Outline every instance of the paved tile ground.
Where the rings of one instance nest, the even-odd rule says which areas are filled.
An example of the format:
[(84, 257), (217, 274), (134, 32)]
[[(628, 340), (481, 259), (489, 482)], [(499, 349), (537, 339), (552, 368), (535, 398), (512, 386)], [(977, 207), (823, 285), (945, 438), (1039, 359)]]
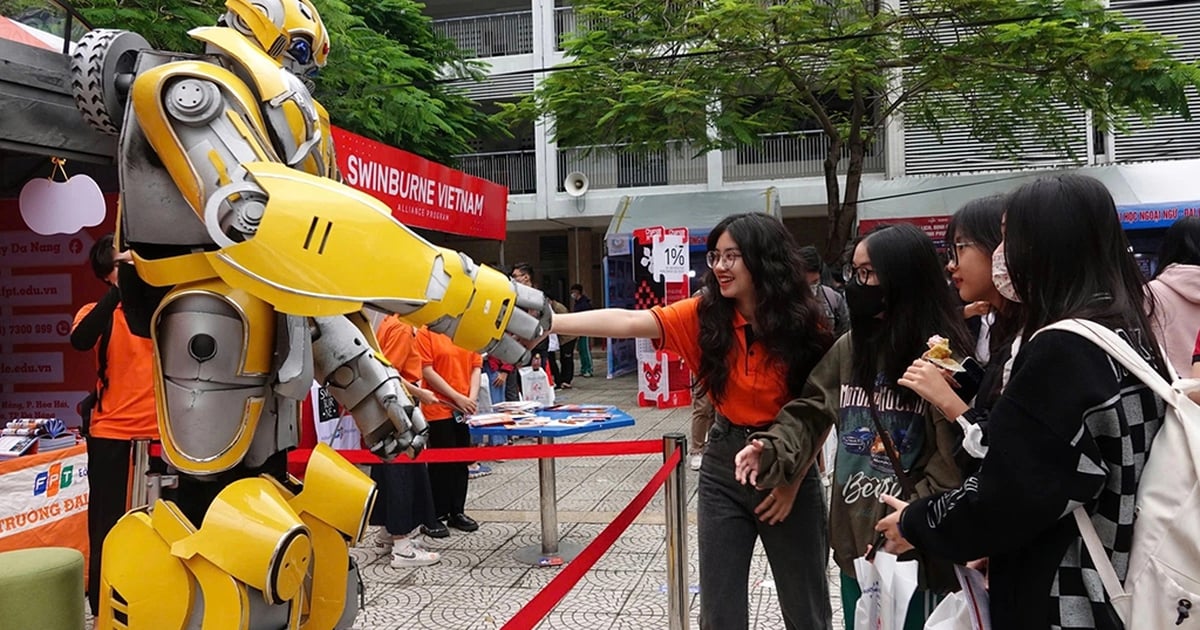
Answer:
[[(354, 623), (357, 630), (430, 629), (445, 630), (488, 630), (502, 627), (562, 569), (553, 567), (532, 568), (513, 559), (514, 550), (541, 541), (536, 460), (489, 462), (495, 473), (471, 481), (466, 510), (482, 524), (479, 531), (468, 534), (454, 531), (444, 540), (422, 538), (423, 545), (442, 554), (442, 562), (430, 567), (403, 569), (390, 568), (388, 550), (375, 546), (372, 535), (352, 552), (362, 569), (366, 589), (365, 604)], [(665, 516), (661, 489), (644, 511), (567, 596), (546, 617), (538, 629), (601, 630), (668, 629), (666, 583)], [(606, 458), (570, 458), (557, 462), (558, 528), (564, 539), (586, 546), (636, 496), (663, 462), (660, 454)], [(612, 379), (576, 377), (573, 390), (558, 393), (560, 402), (616, 405), (637, 418), (635, 426), (564, 439), (560, 442), (659, 439), (666, 433), (689, 431), (690, 407), (663, 410), (636, 407), (636, 377)], [(750, 628), (767, 630), (784, 627), (765, 554), (759, 544), (753, 557), (750, 578)], [(690, 628), (697, 628), (698, 601), (696, 548), (696, 476), (687, 471), (689, 538)], [(831, 564), (830, 579), (835, 628), (843, 627), (836, 569)]]
[[(362, 567), (366, 588), (365, 607), (357, 617), (356, 628), (378, 630), (418, 628), (459, 629), (499, 629), (561, 569), (529, 567), (513, 559), (514, 550), (540, 541), (536, 460), (489, 462), (495, 473), (471, 481), (467, 503), (468, 513), (482, 524), (478, 532), (466, 534), (453, 530), (449, 539), (423, 539), (423, 545), (442, 554), (442, 563), (428, 568), (391, 569), (386, 549), (364, 544), (352, 551)], [(661, 489), (646, 509), (568, 595), (549, 614), (538, 628), (599, 630), (664, 629), (670, 626), (667, 614), (664, 494)], [(571, 458), (557, 461), (558, 529), (564, 539), (586, 546), (631, 501), (662, 463), (660, 455), (605, 458)], [(688, 434), (691, 407), (664, 410), (636, 407), (636, 378), (574, 378), (573, 390), (559, 392), (559, 402), (618, 405), (637, 419), (634, 427), (581, 435), (560, 442), (657, 439), (672, 431)], [(760, 629), (783, 628), (769, 567), (760, 544), (754, 554), (750, 579), (750, 627)], [(689, 532), (690, 628), (698, 628), (696, 537), (696, 475), (690, 471), (687, 479)], [(830, 574), (836, 628), (843, 624), (835, 568)]]

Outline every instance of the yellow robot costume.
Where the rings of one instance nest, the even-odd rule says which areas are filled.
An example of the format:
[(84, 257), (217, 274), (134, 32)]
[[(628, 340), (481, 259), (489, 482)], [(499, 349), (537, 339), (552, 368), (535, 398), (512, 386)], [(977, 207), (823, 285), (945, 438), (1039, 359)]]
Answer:
[(154, 51), (139, 35), (118, 31), (92, 31), (79, 43), (73, 61), (77, 103), (86, 120), (100, 130), (119, 135), (120, 212), (118, 242), (133, 253), (134, 267), (121, 269), (121, 288), (131, 328), (154, 339), (156, 399), (164, 457), (183, 476), (177, 499), (127, 513), (104, 541), (98, 629), (344, 628), (355, 618), (348, 599), (348, 547), (361, 539), (376, 492), (371, 480), (331, 450), (319, 447), (309, 463), (303, 488), (285, 476), (286, 451), (298, 444), (298, 408), (315, 376), (352, 413), (370, 450), (386, 459), (404, 453), (414, 457), (425, 445), (427, 426), (379, 350), (364, 309), (393, 313), (450, 336), (456, 344), (515, 363), (525, 358), (525, 343), (542, 335), (551, 314), (543, 295), (457, 252), (432, 246), (393, 218), (385, 204), (339, 183), (327, 113), (312, 97), (306, 80), (327, 60), (329, 37), (310, 0), (227, 0), (219, 25), (190, 32), (207, 47), (203, 56)]

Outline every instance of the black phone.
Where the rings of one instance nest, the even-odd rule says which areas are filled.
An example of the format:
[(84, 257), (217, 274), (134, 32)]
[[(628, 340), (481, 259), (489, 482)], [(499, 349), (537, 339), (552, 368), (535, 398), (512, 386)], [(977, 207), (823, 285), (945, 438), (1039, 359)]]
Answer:
[(960, 361), (964, 371), (955, 373), (953, 377), (958, 386), (955, 393), (964, 401), (970, 403), (979, 391), (982, 381), (984, 373), (984, 368), (972, 357), (969, 356)]

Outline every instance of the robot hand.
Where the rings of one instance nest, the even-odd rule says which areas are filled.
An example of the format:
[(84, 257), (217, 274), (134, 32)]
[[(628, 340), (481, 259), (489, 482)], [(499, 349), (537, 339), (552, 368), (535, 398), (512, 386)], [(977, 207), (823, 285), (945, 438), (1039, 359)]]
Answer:
[(553, 312), (548, 298), (539, 290), (511, 280), (511, 286), (515, 296), (515, 308), (505, 329), (506, 334), (485, 349), (491, 355), (508, 364), (519, 365), (525, 364), (529, 358), (529, 349), (543, 338), (550, 329), (551, 319)]
[(425, 448), (428, 435), (428, 426), (420, 408), (413, 405), (397, 376), (389, 379), (352, 412), (360, 427), (364, 424), (359, 418), (379, 418), (374, 435), (363, 434), (369, 449), (384, 460), (389, 460), (403, 452), (413, 459)]
[(404, 452), (414, 458), (425, 446), (428, 428), (421, 411), (413, 405), (396, 370), (383, 362), (375, 350), (375, 341), (368, 321), (358, 313), (346, 316), (313, 318), (313, 361), (317, 379), (325, 385), (331, 395), (350, 411), (369, 450), (387, 461)]

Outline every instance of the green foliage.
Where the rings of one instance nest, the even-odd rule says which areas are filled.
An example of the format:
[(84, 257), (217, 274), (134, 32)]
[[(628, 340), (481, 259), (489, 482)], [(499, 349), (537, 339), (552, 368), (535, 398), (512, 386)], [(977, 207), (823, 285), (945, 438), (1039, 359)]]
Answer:
[[(450, 163), (454, 154), (470, 152), (470, 140), (480, 133), (496, 133), (497, 128), (472, 101), (442, 82), (447, 77), (479, 80), (481, 69), (468, 61), (452, 41), (433, 33), (430, 19), (422, 14), (423, 5), (412, 0), (383, 0), (351, 6), (341, 0), (314, 0), (331, 37), (330, 61), (317, 77), (315, 96), (328, 110), (335, 125), (443, 163)], [(224, 2), (211, 0), (81, 0), (74, 3), (81, 13), (98, 28), (118, 28), (139, 32), (160, 49), (199, 53), (202, 47), (186, 35), (192, 27), (213, 25), (224, 10)]]
[[(1054, 148), (1070, 152), (1069, 113), (1089, 109), (1101, 129), (1118, 128), (1122, 118), (1168, 112), (1190, 116), (1185, 89), (1200, 86), (1200, 66), (1171, 59), (1175, 44), (1104, 8), (1102, 0), (911, 0), (901, 13), (875, 0), (574, 0), (577, 21), (586, 27), (563, 42), (568, 63), (547, 78), (533, 94), (500, 113), (504, 120), (530, 120), (552, 115), (557, 139), (566, 146), (629, 143), (631, 150), (659, 149), (669, 140), (686, 139), (703, 151), (753, 142), (760, 133), (819, 128), (829, 142), (825, 170), (830, 229), (827, 257), (840, 252), (853, 224), (864, 156), (890, 115), (901, 110), (908, 121), (940, 131), (952, 124), (966, 126), (977, 139), (994, 142), (1005, 155), (1020, 150), (1017, 134), (1033, 129)], [(844, 189), (836, 174), (844, 149), (850, 158)]]

